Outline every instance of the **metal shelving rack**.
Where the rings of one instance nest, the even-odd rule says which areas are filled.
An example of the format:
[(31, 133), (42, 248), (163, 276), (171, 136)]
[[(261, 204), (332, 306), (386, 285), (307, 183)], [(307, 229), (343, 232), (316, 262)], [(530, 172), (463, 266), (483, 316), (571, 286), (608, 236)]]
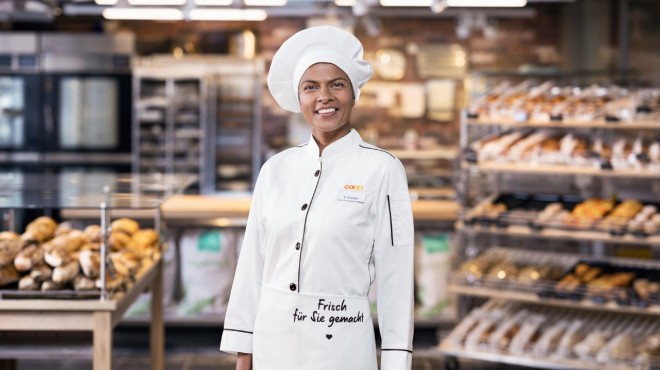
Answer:
[(137, 68), (134, 74), (134, 89), (137, 100), (134, 112), (133, 133), (133, 172), (143, 174), (163, 173), (167, 174), (182, 173), (194, 175), (201, 179), (204, 166), (204, 154), (206, 150), (206, 138), (209, 130), (208, 99), (208, 82), (203, 74), (194, 70), (166, 67)]
[[(460, 238), (457, 257), (459, 261), (474, 257), (486, 249), (486, 253), (492, 252), (491, 247), (513, 242), (518, 246), (512, 253), (524, 253), (528, 262), (536, 261), (546, 255), (557, 256), (557, 251), (544, 254), (541, 250), (550, 244), (558, 246), (559, 251), (569, 251), (576, 261), (578, 254), (610, 263), (621, 261), (611, 256), (617, 248), (643, 247), (648, 250), (652, 260), (636, 262), (660, 271), (660, 235), (635, 236), (631, 234), (617, 235), (595, 229), (573, 230), (548, 227), (536, 230), (524, 224), (484, 225), (467, 222), (471, 208), (489, 196), (516, 191), (547, 192), (552, 185), (561, 184), (559, 191), (575, 191), (588, 197), (620, 191), (625, 194), (627, 186), (645, 183), (644, 196), (633, 191), (628, 193), (647, 201), (659, 200), (658, 189), (652, 185), (660, 176), (660, 169), (603, 169), (596, 167), (547, 166), (518, 163), (477, 162), (470, 158), (467, 150), (471, 142), (487, 135), (513, 128), (550, 128), (570, 131), (593, 130), (652, 135), (660, 131), (660, 122), (648, 121), (623, 122), (521, 122), (481, 119), (469, 119), (463, 111), (461, 125), (461, 144), (462, 154), (458, 187), (459, 197), (463, 210), (457, 226)], [(599, 303), (583, 300), (579, 302), (538, 296), (534, 287), (511, 284), (468, 283), (456, 270), (449, 278), (449, 289), (460, 297), (459, 315), (465, 317), (471, 303), (488, 298), (492, 299), (486, 305), (495, 304), (493, 299), (502, 299), (530, 310), (546, 309), (552, 311), (550, 315), (595, 315), (600, 318), (606, 317), (612, 320), (633, 322), (646, 320), (657, 323), (660, 316), (660, 306), (653, 304), (648, 307), (621, 306), (613, 302)], [(551, 369), (594, 369), (604, 367), (593, 359), (559, 360), (527, 353), (513, 354), (465, 347), (452, 342), (451, 335), (441, 343), (440, 350), (454, 366), (457, 358)], [(632, 363), (609, 364), (614, 368), (629, 369), (640, 365)], [(605, 324), (604, 319), (593, 325)]]

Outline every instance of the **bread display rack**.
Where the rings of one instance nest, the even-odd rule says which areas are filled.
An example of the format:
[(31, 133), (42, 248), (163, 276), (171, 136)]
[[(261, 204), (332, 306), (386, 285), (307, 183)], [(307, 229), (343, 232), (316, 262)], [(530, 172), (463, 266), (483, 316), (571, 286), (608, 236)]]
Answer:
[[(593, 86), (581, 88), (554, 82), (536, 84), (526, 81), (515, 86), (497, 86), (462, 113), (461, 130), (461, 158), (458, 187), (462, 210), (457, 227), (460, 239), (456, 265), (449, 278), (449, 289), (460, 297), (459, 306), (463, 319), (439, 347), (451, 365), (459, 358), (551, 369), (594, 369), (598, 368), (637, 369), (657, 367), (660, 344), (660, 214), (660, 189), (656, 186), (660, 177), (660, 92), (656, 89), (625, 89), (615, 86), (606, 87)], [(524, 344), (512, 351), (487, 342), (497, 330), (494, 325), (473, 336), (471, 344), (466, 344), (465, 330), (474, 328), (474, 314), (499, 306), (502, 324), (525, 313), (543, 312), (545, 322), (537, 326)], [(574, 319), (584, 323), (583, 328), (608, 335), (590, 339), (601, 342), (602, 352), (577, 353), (572, 347), (562, 354), (536, 352), (534, 348), (556, 321)], [(467, 312), (485, 298), (491, 299), (483, 307)], [(620, 347), (625, 347), (626, 355), (619, 359)]]
[[(145, 176), (94, 174), (79, 174), (73, 177), (56, 174), (9, 173), (0, 175), (0, 206), (11, 229), (17, 229), (16, 220), (29, 211), (37, 211), (46, 215), (68, 209), (97, 210), (101, 225), (92, 225), (83, 231), (76, 230), (67, 221), (56, 226), (61, 234), (51, 239), (52, 244), (39, 243), (43, 238), (33, 235), (39, 228), (35, 223), (55, 223), (47, 215), (29, 221), (27, 229), (20, 240), (25, 247), (42, 246), (45, 254), (71, 247), (56, 242), (57, 238), (70, 237), (67, 241), (88, 237), (85, 232), (96, 233), (94, 243), (87, 239), (90, 248), (80, 252), (80, 258), (86, 252), (97, 254), (96, 290), (93, 285), (79, 290), (63, 284), (59, 290), (46, 291), (34, 290), (18, 290), (16, 284), (0, 287), (0, 333), (9, 335), (13, 332), (31, 333), (36, 332), (92, 332), (93, 346), (70, 346), (60, 340), (40, 345), (24, 344), (17, 341), (0, 347), (0, 359), (14, 360), (18, 358), (44, 358), (59, 356), (63, 353), (75, 357), (92, 357), (94, 370), (108, 370), (112, 368), (112, 332), (128, 308), (143, 291), (149, 289), (152, 293), (150, 333), (151, 369), (163, 369), (163, 356), (164, 334), (162, 304), (162, 245), (160, 236), (163, 228), (160, 206), (164, 199), (188, 187), (196, 179), (190, 176), (170, 175)], [(123, 245), (137, 255), (137, 244), (127, 244), (143, 240), (143, 257), (131, 272), (131, 279), (123, 279), (127, 266), (114, 257), (121, 256), (114, 247), (120, 237), (127, 240)], [(138, 223), (128, 219), (110, 220), (111, 212), (134, 210), (152, 211), (154, 230), (140, 229)], [(89, 277), (89, 272), (83, 266), (79, 271), (84, 279), (82, 272)], [(71, 263), (78, 270), (78, 258), (74, 257)], [(11, 235), (13, 231), (5, 231), (3, 235)], [(134, 238), (128, 239), (131, 232)]]

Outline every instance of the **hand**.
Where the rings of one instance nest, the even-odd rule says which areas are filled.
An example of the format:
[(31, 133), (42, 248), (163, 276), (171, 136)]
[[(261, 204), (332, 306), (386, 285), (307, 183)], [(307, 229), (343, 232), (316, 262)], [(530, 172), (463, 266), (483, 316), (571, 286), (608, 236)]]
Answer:
[(251, 354), (243, 353), (238, 353), (237, 357), (236, 370), (251, 370), (252, 366), (252, 356)]

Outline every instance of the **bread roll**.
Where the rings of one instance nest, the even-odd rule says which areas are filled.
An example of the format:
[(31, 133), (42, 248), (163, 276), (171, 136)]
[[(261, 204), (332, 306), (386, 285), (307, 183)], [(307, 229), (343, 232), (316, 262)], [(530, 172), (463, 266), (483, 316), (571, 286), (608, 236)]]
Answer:
[(113, 251), (118, 251), (123, 249), (127, 247), (131, 242), (131, 237), (127, 234), (123, 232), (113, 230), (110, 235), (109, 240), (108, 238), (108, 243), (110, 247)]
[(139, 229), (139, 224), (134, 220), (127, 218), (121, 218), (116, 220), (111, 223), (111, 230), (114, 232), (119, 231), (131, 236), (136, 233)]
[(0, 286), (5, 286), (17, 282), (20, 278), (19, 272), (15, 268), (12, 264), (4, 266), (0, 266)]
[(41, 264), (33, 268), (31, 272), (30, 271), (30, 276), (32, 277), (35, 282), (40, 283), (46, 281), (51, 280), (53, 271), (50, 267), (45, 264)]
[(33, 278), (29, 275), (24, 275), (19, 281), (19, 282), (18, 286), (19, 290), (39, 290), (40, 288), (40, 283), (35, 282)]
[(20, 240), (13, 240), (5, 239), (0, 241), (0, 266), (13, 265), (13, 261), (16, 256), (21, 250), (23, 246), (23, 242)]
[(20, 237), (17, 233), (10, 231), (2, 231), (4, 232), (0, 232), (0, 240), (16, 240), (20, 239)]
[(139, 231), (133, 235), (131, 242), (132, 245), (139, 248), (144, 249), (157, 245), (159, 240), (159, 236), (154, 229), (145, 229)]
[(64, 265), (57, 267), (53, 270), (52, 278), (53, 282), (62, 284), (67, 283), (71, 281), (79, 274), (80, 268), (78, 261), (74, 260)]
[(83, 233), (89, 242), (96, 243), (100, 243), (101, 241), (102, 235), (102, 231), (100, 226), (98, 225), (90, 225), (85, 228)]
[(79, 257), (79, 261), (81, 268), (83, 272), (86, 277), (94, 279), (99, 277), (100, 272), (100, 268), (101, 258), (99, 253), (92, 250), (88, 249), (81, 251)]
[(73, 283), (74, 289), (77, 291), (81, 291), (96, 290), (95, 281), (83, 275), (79, 275), (74, 278)]
[(51, 280), (47, 280), (42, 283), (41, 288), (42, 291), (47, 291), (62, 290), (65, 286), (65, 284), (59, 283), (57, 283)]
[(44, 253), (42, 246), (34, 244), (31, 244), (25, 248), (20, 251), (17, 255), (14, 260), (14, 265), (18, 271), (24, 272), (31, 270), (35, 266), (42, 262)]

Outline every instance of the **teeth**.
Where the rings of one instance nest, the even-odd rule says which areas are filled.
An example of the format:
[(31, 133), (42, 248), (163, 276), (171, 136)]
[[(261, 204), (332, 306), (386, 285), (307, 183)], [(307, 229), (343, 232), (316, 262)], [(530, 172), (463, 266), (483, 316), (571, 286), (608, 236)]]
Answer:
[(318, 111), (318, 113), (323, 114), (335, 112), (337, 110), (334, 108), (325, 108), (327, 109), (322, 109)]

